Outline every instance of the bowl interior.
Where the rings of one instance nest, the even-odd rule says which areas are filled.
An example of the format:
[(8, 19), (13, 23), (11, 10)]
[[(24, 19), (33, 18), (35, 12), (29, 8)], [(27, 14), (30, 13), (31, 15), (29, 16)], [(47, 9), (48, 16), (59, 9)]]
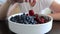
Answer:
[[(9, 16), (8, 21), (10, 21), (12, 23), (20, 24), (22, 23), (17, 23), (10, 20), (11, 18), (16, 16), (17, 15), (22, 15), (24, 13), (19, 13), (17, 14), (16, 14)], [(42, 14), (38, 14), (39, 16), (43, 16), (50, 19), (49, 20), (49, 21), (45, 23), (43, 24), (45, 24), (51, 21), (52, 20), (54, 19), (50, 16)], [(21, 24), (24, 25), (32, 25), (30, 24)], [(33, 25), (37, 25), (39, 24), (35, 24)], [(26, 12), (25, 14), (27, 14)]]

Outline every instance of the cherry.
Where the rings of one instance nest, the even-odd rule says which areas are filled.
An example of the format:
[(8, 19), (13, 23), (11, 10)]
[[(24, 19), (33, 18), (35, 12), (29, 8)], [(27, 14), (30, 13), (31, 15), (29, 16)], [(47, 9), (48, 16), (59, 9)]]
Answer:
[(29, 14), (30, 16), (34, 16), (34, 11), (33, 10), (29, 10)]
[(37, 18), (39, 17), (38, 14), (33, 15)]
[(45, 19), (43, 18), (42, 17), (40, 21), (43, 23), (45, 22)]

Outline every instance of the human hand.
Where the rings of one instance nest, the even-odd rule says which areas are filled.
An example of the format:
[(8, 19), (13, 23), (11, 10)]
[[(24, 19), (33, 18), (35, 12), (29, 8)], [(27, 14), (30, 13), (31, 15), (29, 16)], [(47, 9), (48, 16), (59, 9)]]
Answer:
[(29, 2), (32, 7), (36, 4), (36, 0), (25, 0), (25, 2)]
[[(29, 3), (32, 7), (36, 4), (36, 0), (25, 0), (26, 1), (24, 2), (29, 2)], [(12, 3), (12, 4), (16, 2), (23, 3), (24, 1), (24, 0), (7, 0), (8, 2)]]
[(12, 3), (12, 4), (17, 2), (22, 3), (24, 1), (22, 0), (7, 0), (7, 2)]
[(11, 16), (12, 15), (20, 12), (19, 3), (13, 3), (15, 4), (11, 6), (8, 11), (7, 17)]
[[(36, 0), (25, 0), (26, 3), (27, 2), (29, 2), (30, 5), (33, 6), (36, 4)], [(14, 2), (12, 3), (16, 2), (20, 2), (19, 3), (25, 2), (24, 1), (24, 0), (9, 0), (7, 0), (12, 2), (10, 3)]]

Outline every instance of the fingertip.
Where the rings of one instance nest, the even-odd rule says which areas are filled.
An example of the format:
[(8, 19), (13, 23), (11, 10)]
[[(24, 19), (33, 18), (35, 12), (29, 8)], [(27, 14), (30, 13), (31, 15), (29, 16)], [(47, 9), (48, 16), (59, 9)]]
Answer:
[(33, 0), (33, 2), (36, 2), (36, 0)]
[(25, 0), (25, 2), (29, 2), (29, 0)]

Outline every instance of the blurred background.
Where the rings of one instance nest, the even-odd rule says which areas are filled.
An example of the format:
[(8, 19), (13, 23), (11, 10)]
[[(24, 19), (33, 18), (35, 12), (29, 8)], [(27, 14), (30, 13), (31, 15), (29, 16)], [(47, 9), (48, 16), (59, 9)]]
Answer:
[(4, 4), (6, 1), (7, 0), (0, 0), (0, 5)]

